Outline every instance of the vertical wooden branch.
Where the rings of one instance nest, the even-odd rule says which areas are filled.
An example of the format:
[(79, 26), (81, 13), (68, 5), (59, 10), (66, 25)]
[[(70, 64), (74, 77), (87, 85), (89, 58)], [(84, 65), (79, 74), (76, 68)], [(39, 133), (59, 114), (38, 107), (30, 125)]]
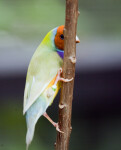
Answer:
[[(78, 10), (78, 0), (66, 0), (66, 17), (65, 21), (64, 40), (64, 56), (63, 73), (63, 77), (69, 79), (74, 78), (75, 76), (75, 72), (76, 54), (76, 30), (77, 26)], [(56, 146), (55, 144), (56, 150), (68, 150), (69, 145), (69, 141), (72, 127), (71, 126), (71, 118), (72, 106), (73, 92), (74, 80), (72, 81), (67, 83), (63, 83), (61, 91), (61, 95), (59, 105), (59, 129), (65, 133), (57, 133)]]

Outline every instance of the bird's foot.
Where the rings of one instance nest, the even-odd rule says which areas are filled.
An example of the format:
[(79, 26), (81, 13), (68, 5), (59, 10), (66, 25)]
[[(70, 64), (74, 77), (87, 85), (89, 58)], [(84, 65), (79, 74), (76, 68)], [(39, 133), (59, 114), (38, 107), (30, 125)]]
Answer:
[(59, 125), (60, 124), (56, 123), (53, 125), (55, 126), (57, 131), (61, 133), (65, 133), (64, 132), (60, 130)]
[(55, 127), (58, 132), (63, 133), (65, 133), (59, 129), (59, 127), (58, 123), (56, 123), (50, 118), (46, 112), (44, 112), (43, 115), (46, 119), (48, 119), (51, 124)]
[(73, 78), (69, 79), (62, 78), (61, 76), (62, 72), (62, 68), (61, 67), (58, 71), (58, 73), (57, 73), (55, 81), (52, 87), (54, 91), (55, 89), (56, 91), (58, 81), (69, 82), (73, 80)]
[(72, 81), (73, 79), (74, 78), (68, 79), (62, 78), (60, 77), (59, 81), (68, 82)]
[(59, 76), (61, 75), (63, 71), (61, 67), (58, 72), (59, 79), (58, 80), (58, 81), (69, 82), (73, 80), (73, 78), (69, 79), (66, 79)]
[(73, 80), (73, 78), (69, 79), (62, 78), (61, 75), (63, 71), (61, 67), (58, 71), (55, 82), (56, 85), (58, 81), (69, 82)]

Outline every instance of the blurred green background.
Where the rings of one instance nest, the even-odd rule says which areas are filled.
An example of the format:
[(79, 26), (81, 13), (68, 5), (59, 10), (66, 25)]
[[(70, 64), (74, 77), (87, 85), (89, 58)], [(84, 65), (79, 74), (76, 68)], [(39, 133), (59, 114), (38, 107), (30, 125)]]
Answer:
[[(81, 42), (77, 46), (77, 58), (76, 73), (74, 95), (73, 105), (72, 126), (73, 128), (70, 143), (70, 150), (121, 150), (121, 1), (117, 0), (79, 0), (79, 7), (80, 15), (78, 19), (78, 24), (77, 33)], [(65, 23), (65, 1), (63, 0), (0, 0), (0, 150), (25, 150), (25, 142), (26, 128), (25, 117), (22, 115), (24, 87), (27, 67), (32, 56), (35, 50), (48, 31), (56, 27)], [(30, 147), (30, 150), (50, 150), (54, 149), (54, 144), (56, 140), (56, 133), (55, 129), (45, 118), (41, 117), (37, 124), (34, 139)], [(58, 95), (52, 106), (47, 111), (56, 122), (58, 119), (58, 105), (59, 95)]]

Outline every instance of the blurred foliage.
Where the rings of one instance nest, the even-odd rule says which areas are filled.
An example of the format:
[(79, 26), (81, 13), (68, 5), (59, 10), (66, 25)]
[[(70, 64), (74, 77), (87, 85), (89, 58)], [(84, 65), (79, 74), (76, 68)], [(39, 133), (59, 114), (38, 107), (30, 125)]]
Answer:
[[(121, 23), (121, 1), (117, 0), (90, 0), (79, 0), (79, 7), (82, 13), (82, 17), (83, 15), (85, 16), (85, 20), (81, 18), (80, 17), (80, 21), (84, 21), (84, 25), (86, 25), (88, 26), (86, 26), (88, 30), (85, 32), (89, 32), (92, 31), (94, 33), (106, 35), (110, 35), (114, 36), (119, 35), (121, 36), (121, 27), (120, 29)], [(83, 25), (83, 27), (82, 30), (86, 28)], [(87, 23), (85, 21), (86, 19)], [(82, 22), (81, 24), (83, 24)]]
[(12, 34), (16, 34), (26, 38), (30, 38), (28, 37), (34, 38), (34, 36), (40, 36), (40, 32), (41, 33), (45, 35), (47, 32), (48, 31), (56, 26), (61, 25), (59, 24), (64, 24), (64, 15), (65, 17), (64, 7), (63, 3), (61, 1), (53, 0), (50, 1), (46, 0), (42, 1), (38, 0), (30, 0), (32, 1), (25, 0), (27, 1), (21, 0), (23, 1), (17, 0), (10, 0), (12, 1), (6, 0), (0, 0), (0, 29), (4, 31), (8, 31), (12, 33)]
[[(43, 38), (47, 32), (48, 31), (53, 28), (62, 24), (64, 24), (65, 20), (65, 1), (59, 0), (50, 0), (52, 1), (46, 0), (0, 0), (0, 30), (14, 34), (26, 39), (32, 39), (35, 37), (41, 37)], [(121, 35), (121, 18), (120, 20), (121, 14), (121, 1), (117, 0), (101, 0), (103, 1), (95, 0), (90, 1), (88, 0), (79, 0), (79, 5), (80, 15), (78, 21), (78, 34), (82, 36), (105, 35), (109, 34), (107, 35), (117, 36)]]

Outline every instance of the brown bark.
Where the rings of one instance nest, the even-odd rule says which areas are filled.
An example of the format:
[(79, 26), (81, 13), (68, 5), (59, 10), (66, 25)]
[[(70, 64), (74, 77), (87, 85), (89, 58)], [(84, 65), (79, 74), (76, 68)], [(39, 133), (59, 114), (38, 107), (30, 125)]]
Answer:
[[(70, 79), (75, 77), (75, 72), (76, 54), (76, 42), (75, 44), (76, 38), (77, 19), (78, 17), (78, 0), (66, 0), (66, 17), (65, 21), (64, 40), (64, 56), (63, 71), (63, 75), (62, 73), (63, 78)], [(57, 137), (55, 146), (56, 150), (68, 150), (69, 146), (69, 141), (72, 127), (71, 126), (71, 122), (72, 104), (73, 94), (74, 80), (71, 80), (73, 81), (67, 83), (63, 83), (61, 90), (61, 95), (59, 105), (59, 129), (65, 133), (57, 133)]]

